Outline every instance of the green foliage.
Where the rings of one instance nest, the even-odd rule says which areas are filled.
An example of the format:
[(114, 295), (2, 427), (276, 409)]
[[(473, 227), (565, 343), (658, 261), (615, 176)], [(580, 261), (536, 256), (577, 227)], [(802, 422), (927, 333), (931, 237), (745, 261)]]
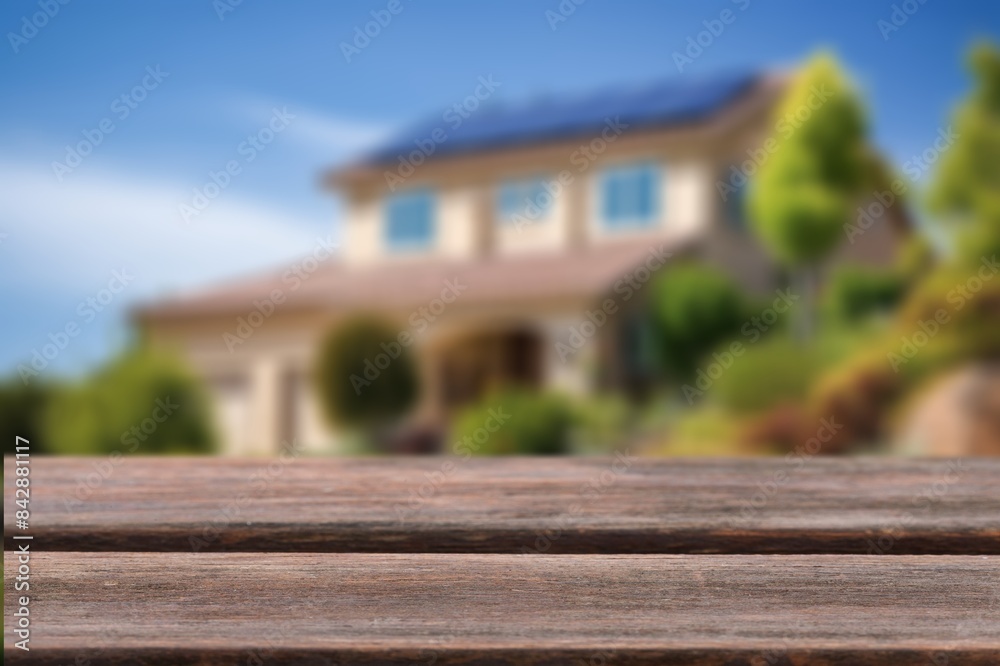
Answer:
[(859, 321), (872, 314), (885, 314), (899, 306), (917, 283), (928, 274), (934, 263), (934, 257), (930, 246), (924, 238), (914, 235), (904, 244), (894, 265), (887, 269), (848, 265), (842, 266), (835, 271), (827, 286), (826, 300), (827, 310), (839, 324)]
[(748, 203), (757, 233), (774, 255), (788, 266), (797, 266), (817, 261), (828, 255), (843, 237), (842, 227), (874, 171), (874, 162), (865, 142), (866, 122), (862, 108), (851, 86), (832, 57), (822, 54), (806, 64), (792, 82), (777, 111), (778, 148), (760, 167), (750, 190)]
[(563, 454), (569, 452), (571, 435), (575, 421), (573, 408), (566, 398), (556, 393), (540, 393), (523, 389), (506, 389), (491, 395), (479, 404), (466, 409), (455, 419), (452, 430), (452, 438), (458, 450), (483, 455), (510, 455), (519, 454), (542, 455)]
[(854, 324), (842, 327), (828, 326), (806, 344), (798, 344), (785, 333), (781, 332), (748, 346), (744, 354), (734, 359), (732, 366), (714, 382), (711, 393), (723, 406), (736, 413), (752, 413), (773, 408), (785, 403), (802, 403), (816, 383), (828, 369), (839, 365), (859, 351), (870, 347), (873, 340), (877, 340), (883, 329), (874, 323), (865, 326)]
[(585, 398), (574, 405), (576, 432), (574, 440), (574, 452), (583, 453), (609, 453), (626, 441), (635, 417), (634, 409), (624, 397), (619, 395), (604, 395)]
[(7, 439), (4, 444), (4, 453), (10, 453), (16, 435), (29, 440), (32, 454), (48, 453), (50, 448), (44, 435), (45, 415), (53, 393), (52, 387), (36, 379), (26, 385), (19, 377), (12, 377), (0, 384), (0, 430)]
[(694, 375), (702, 358), (722, 341), (735, 335), (746, 316), (746, 306), (741, 292), (726, 275), (709, 267), (690, 263), (673, 264), (659, 273), (651, 288), (651, 317), (658, 344), (658, 353), (666, 372), (678, 381), (686, 381)]
[(743, 355), (735, 359), (732, 366), (716, 380), (712, 391), (723, 405), (734, 412), (740, 413), (757, 412), (784, 402), (800, 400), (820, 372), (822, 361), (815, 345), (804, 346), (796, 344), (785, 336), (763, 340), (748, 348)]
[(398, 330), (379, 320), (368, 316), (360, 316), (332, 330), (322, 343), (316, 375), (318, 393), (327, 416), (334, 424), (367, 429), (390, 425), (409, 410), (416, 400), (419, 385), (417, 368), (409, 348), (400, 343)]
[(827, 308), (830, 314), (839, 321), (852, 322), (860, 320), (874, 313), (886, 313), (898, 305), (908, 286), (903, 278), (894, 271), (856, 266), (843, 266), (834, 273), (827, 287)]
[(963, 102), (955, 114), (952, 126), (957, 138), (954, 144), (941, 156), (930, 193), (929, 200), (932, 211), (941, 215), (948, 221), (957, 221), (987, 230), (995, 237), (1000, 235), (1000, 49), (991, 44), (982, 44), (972, 50), (969, 61), (977, 85), (969, 98)]
[(729, 456), (745, 454), (740, 445), (739, 432), (739, 420), (731, 413), (715, 405), (706, 403), (683, 411), (674, 422), (668, 438), (654, 447), (650, 452), (657, 455), (677, 457), (694, 456), (700, 457), (711, 456)]
[(181, 364), (171, 357), (140, 349), (133, 349), (121, 355), (80, 383), (57, 390), (46, 416), (46, 441), (54, 452), (64, 454), (163, 453), (210, 453), (215, 448), (207, 397), (198, 382)]

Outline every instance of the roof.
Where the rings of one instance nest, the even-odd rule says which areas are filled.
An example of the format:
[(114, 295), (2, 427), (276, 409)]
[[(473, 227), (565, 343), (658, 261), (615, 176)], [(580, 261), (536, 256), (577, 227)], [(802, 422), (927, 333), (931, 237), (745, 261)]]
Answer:
[(543, 302), (549, 299), (572, 297), (594, 299), (606, 292), (660, 247), (659, 242), (630, 241), (560, 253), (539, 253), (461, 261), (438, 260), (430, 262), (380, 263), (362, 267), (352, 267), (333, 259), (322, 265), (296, 288), (292, 289), (283, 272), (276, 272), (218, 287), (160, 300), (139, 308), (137, 314), (141, 320), (159, 320), (218, 315), (245, 315), (255, 309), (254, 301), (269, 298), (273, 290), (280, 290), (286, 299), (277, 309), (281, 312), (306, 309), (333, 312), (377, 311), (398, 313), (411, 311), (439, 298), (448, 280), (466, 286), (454, 307), (485, 304)]
[(415, 140), (427, 141), (435, 130), (443, 130), (447, 138), (434, 148), (434, 156), (508, 147), (521, 144), (593, 134), (602, 131), (610, 118), (616, 118), (632, 127), (654, 127), (703, 120), (720, 110), (750, 88), (763, 77), (757, 74), (731, 73), (704, 77), (675, 77), (650, 85), (606, 89), (581, 98), (560, 100), (552, 99), (516, 106), (505, 106), (487, 101), (456, 127), (442, 115), (417, 123), (347, 167), (368, 166), (392, 162), (416, 149)]

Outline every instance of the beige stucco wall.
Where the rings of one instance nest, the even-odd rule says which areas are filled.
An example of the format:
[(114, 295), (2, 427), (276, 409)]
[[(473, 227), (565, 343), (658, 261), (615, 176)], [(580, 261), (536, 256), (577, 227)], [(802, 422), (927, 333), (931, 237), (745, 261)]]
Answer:
[[(624, 128), (618, 133), (604, 133), (607, 139), (584, 137), (482, 153), (437, 158), (426, 162), (390, 191), (384, 169), (361, 170), (337, 183), (346, 201), (343, 220), (346, 262), (355, 265), (387, 261), (407, 261), (445, 258), (472, 259), (485, 253), (504, 255), (542, 250), (559, 251), (581, 243), (598, 244), (636, 235), (680, 239), (707, 233), (715, 222), (715, 181), (718, 173), (767, 134), (767, 115), (776, 88), (767, 85), (758, 95), (746, 97), (711, 123), (663, 128)], [(651, 230), (609, 233), (599, 224), (598, 181), (603, 170), (611, 166), (651, 160), (662, 167), (660, 220)], [(392, 193), (427, 187), (437, 194), (437, 230), (434, 247), (425, 252), (404, 254), (388, 253), (383, 247), (384, 199)], [(560, 191), (549, 217), (542, 223), (516, 229), (498, 223), (495, 213), (496, 191), (503, 181), (541, 177), (560, 183)]]

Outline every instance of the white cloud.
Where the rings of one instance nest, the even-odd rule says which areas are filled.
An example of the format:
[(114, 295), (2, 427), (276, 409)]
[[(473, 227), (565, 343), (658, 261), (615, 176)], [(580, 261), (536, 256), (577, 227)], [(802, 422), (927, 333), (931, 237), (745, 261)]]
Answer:
[(297, 116), (289, 131), (291, 137), (313, 148), (324, 149), (334, 153), (347, 152), (366, 149), (384, 139), (392, 131), (390, 127), (328, 117), (305, 110), (294, 111), (290, 106), (291, 111)]
[(269, 268), (312, 250), (318, 235), (328, 235), (334, 222), (304, 218), (225, 190), (197, 217), (185, 225), (178, 211), (179, 203), (190, 202), (190, 189), (168, 182), (149, 181), (118, 172), (75, 172), (60, 184), (50, 170), (10, 161), (0, 161), (0, 232), (8, 234), (1, 248), (7, 273), (16, 274), (24, 289), (48, 293), (86, 292), (117, 268), (128, 267), (136, 276), (135, 295), (159, 293), (168, 288), (190, 287), (218, 279)]
[(384, 122), (360, 120), (331, 115), (294, 102), (256, 96), (236, 96), (227, 100), (225, 104), (230, 114), (242, 119), (252, 119), (264, 125), (271, 116), (274, 109), (285, 109), (295, 116), (287, 131), (288, 136), (301, 147), (329, 162), (372, 147), (389, 136), (397, 129), (394, 125)]

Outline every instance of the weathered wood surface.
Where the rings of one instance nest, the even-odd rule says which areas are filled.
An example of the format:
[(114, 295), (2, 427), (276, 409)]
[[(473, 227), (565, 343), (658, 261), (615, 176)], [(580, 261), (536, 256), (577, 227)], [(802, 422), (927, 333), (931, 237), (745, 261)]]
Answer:
[[(95, 663), (198, 664), (297, 663), (323, 664), (388, 663), (446, 664), (487, 663), (775, 664), (1000, 664), (1000, 556), (795, 556), (583, 555), (527, 556), (496, 554), (45, 553), (32, 555), (32, 664), (70, 664), (79, 656)], [(11, 610), (16, 553), (5, 552), (7, 614)], [(6, 636), (5, 662), (27, 661)]]
[[(862, 458), (680, 460), (537, 458), (437, 458), (303, 459), (280, 461), (195, 458), (35, 458), (31, 461), (31, 528), (37, 550), (163, 551), (609, 553), (773, 553), (1000, 554), (1000, 459), (930, 460)], [(13, 516), (13, 465), (5, 464), (4, 516)], [(5, 518), (5, 549), (13, 549), (14, 526)]]

